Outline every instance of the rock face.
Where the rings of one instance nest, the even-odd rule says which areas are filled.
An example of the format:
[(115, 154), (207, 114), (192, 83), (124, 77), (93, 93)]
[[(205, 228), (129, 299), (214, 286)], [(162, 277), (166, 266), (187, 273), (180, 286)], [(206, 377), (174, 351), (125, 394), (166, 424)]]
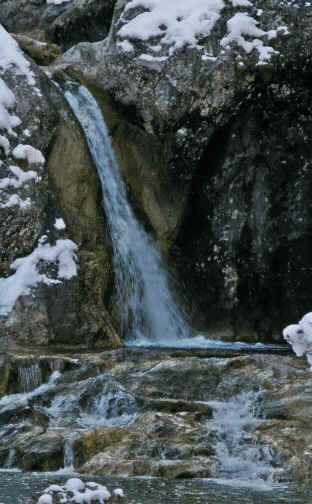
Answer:
[[(178, 25), (188, 17), (175, 19), (175, 31), (170, 32), (172, 20), (153, 29), (149, 23), (154, 11), (146, 11), (139, 3), (125, 0), (101, 2), (79, 0), (58, 5), (42, 3), (34, 10), (32, 4), (10, 0), (2, 1), (0, 19), (9, 28), (36, 36), (33, 29), (46, 30), (46, 36), (66, 48), (79, 40), (84, 40), (61, 56), (50, 70), (56, 75), (65, 70), (88, 85), (102, 107), (131, 200), (139, 218), (161, 244), (169, 266), (175, 269), (186, 308), (196, 328), (226, 339), (263, 340), (280, 339), (281, 328), (309, 309), (310, 289), (310, 204), (309, 199), (311, 151), (311, 93), (310, 86), (311, 24), (310, 7), (306, 4), (295, 8), (288, 4), (272, 2), (220, 2), (214, 22), (205, 36), (184, 40)], [(85, 189), (68, 183), (63, 203), (74, 219)], [(110, 298), (111, 279), (94, 281), (98, 298)], [(103, 327), (106, 318), (100, 301), (94, 301), (92, 311), (98, 328)], [(60, 156), (53, 151), (57, 174), (50, 177), (55, 187), (64, 174), (60, 167)], [(45, 136), (43, 151), (50, 151), (50, 140), (56, 118), (55, 111), (51, 111), (52, 122)], [(26, 51), (40, 61), (35, 49), (23, 35), (18, 37)], [(82, 181), (88, 156), (86, 152), (76, 159)], [(100, 227), (87, 225), (86, 233), (99, 243)], [(147, 31), (143, 37), (136, 26), (142, 14), (147, 23)], [(50, 317), (62, 319), (65, 311), (56, 307)], [(106, 245), (100, 245), (101, 264), (106, 264)], [(71, 147), (66, 150), (64, 128), (59, 143), (71, 157)], [(93, 260), (89, 253), (95, 247), (88, 244), (86, 256), (91, 265)], [(102, 41), (107, 32), (114, 6), (114, 14), (109, 35)], [(8, 275), (8, 259), (4, 259), (3, 272)], [(95, 216), (85, 199), (84, 210)], [(85, 274), (98, 278), (91, 267)], [(68, 202), (79, 193), (78, 204)], [(42, 203), (35, 210), (42, 216)], [(53, 108), (57, 99), (49, 99)], [(65, 175), (62, 184), (71, 180)], [(97, 183), (91, 176), (90, 185)], [(101, 334), (100, 329), (91, 332)]]
[[(120, 1), (116, 4), (111, 34), (102, 44), (78, 44), (58, 60), (58, 66), (71, 72), (106, 96), (122, 113), (127, 125), (124, 136), (111, 127), (111, 131), (125, 176), (141, 212), (146, 215), (177, 269), (185, 289), (187, 304), (198, 327), (231, 339), (279, 339), (281, 326), (307, 310), (311, 294), (310, 262), (310, 206), (309, 199), (311, 152), (311, 91), (309, 86), (311, 50), (311, 5), (293, 7), (280, 2), (237, 2), (235, 7), (227, 3), (209, 35), (191, 46), (168, 41), (170, 25), (151, 29), (151, 37), (140, 35), (135, 23), (143, 13), (148, 27), (148, 14), (139, 2)], [(132, 152), (139, 153), (143, 140), (146, 145), (143, 159), (150, 159), (149, 177), (138, 167), (143, 184), (137, 181), (130, 163), (126, 166), (122, 142), (128, 132), (139, 131), (141, 135), (130, 134), (128, 142), (133, 142)], [(233, 30), (243, 22), (249, 22), (249, 31)]]
[(109, 30), (116, 0), (72, 0), (61, 2), (48, 2), (45, 0), (37, 0), (29, 2), (26, 0), (1, 0), (0, 5), (0, 22), (9, 32), (26, 33), (42, 40), (49, 40), (60, 45), (64, 48), (70, 47), (76, 43), (82, 41), (96, 41), (104, 39)]
[(103, 40), (108, 33), (110, 28), (115, 4), (117, 0), (74, 0), (68, 9), (61, 13), (53, 23), (48, 28), (46, 34), (47, 38), (67, 49), (77, 43), (83, 41), (89, 41), (93, 42)]
[(61, 95), (44, 74), (28, 62), (15, 46), (13, 41), (3, 30), (2, 35), (11, 48), (17, 66), (8, 66), (2, 74), (2, 88), (10, 99), (10, 103), (2, 101), (1, 117), (0, 182), (0, 205), (1, 219), (0, 242), (0, 342), (2, 346), (69, 343), (100, 344), (116, 347), (121, 343), (112, 326), (106, 308), (106, 304), (112, 284), (112, 273), (110, 259), (110, 245), (107, 241), (105, 230), (105, 219), (101, 208), (98, 178), (81, 130)]
[[(309, 456), (312, 446), (310, 427), (311, 407), (310, 400), (311, 374), (304, 360), (285, 354), (240, 354), (227, 351), (220, 352), (173, 350), (133, 350), (126, 348), (100, 354), (53, 354), (42, 356), (9, 353), (0, 356), (0, 374), (7, 377), (0, 401), (1, 466), (21, 467), (26, 470), (55, 470), (71, 464), (82, 473), (98, 475), (131, 476), (152, 476), (176, 478), (205, 477), (236, 478), (252, 480), (260, 477), (271, 481), (309, 483), (311, 470)], [(227, 466), (227, 455), (233, 464)]]

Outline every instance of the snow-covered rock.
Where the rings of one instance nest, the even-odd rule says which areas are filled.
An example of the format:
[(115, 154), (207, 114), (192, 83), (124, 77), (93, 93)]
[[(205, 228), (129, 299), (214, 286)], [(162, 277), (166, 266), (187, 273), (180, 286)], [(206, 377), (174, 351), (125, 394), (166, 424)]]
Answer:
[(300, 320), (298, 324), (293, 324), (288, 326), (284, 328), (283, 332), (283, 336), (286, 341), (290, 344), (295, 354), (300, 357), (306, 355), (312, 371), (312, 312), (309, 312)]
[[(0, 24), (0, 267), (0, 342), (2, 346), (15, 346), (19, 344), (48, 344), (51, 340), (65, 343), (72, 340), (73, 334), (78, 342), (102, 333), (103, 344), (116, 345), (121, 344), (111, 325), (104, 303), (104, 293), (110, 281), (110, 259), (103, 240), (97, 238), (105, 232), (105, 222), (98, 206), (98, 179), (84, 139), (71, 112), (57, 89), (34, 63), (28, 59), (8, 32)], [(70, 224), (66, 228), (64, 219)]]
[(44, 494), (42, 494), (36, 504), (49, 504), (53, 502), (66, 504), (72, 502), (79, 504), (103, 504), (106, 502), (114, 502), (115, 498), (123, 499), (124, 495), (123, 491), (119, 489), (114, 490), (112, 495), (105, 486), (95, 482), (89, 482), (85, 483), (78, 478), (70, 478), (63, 486), (57, 485), (51, 485), (45, 489)]

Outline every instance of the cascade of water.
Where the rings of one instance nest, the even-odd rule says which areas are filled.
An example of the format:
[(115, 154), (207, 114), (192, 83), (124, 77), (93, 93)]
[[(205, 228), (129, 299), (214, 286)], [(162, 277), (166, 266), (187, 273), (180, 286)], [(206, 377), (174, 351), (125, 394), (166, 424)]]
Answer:
[(41, 369), (37, 362), (30, 366), (24, 367), (18, 367), (18, 381), (22, 392), (29, 392), (41, 385), (42, 381)]
[(135, 397), (124, 389), (120, 384), (114, 381), (110, 381), (104, 384), (102, 391), (98, 395), (94, 397), (90, 407), (80, 413), (79, 421), (79, 425), (83, 427), (108, 426), (117, 426), (128, 425), (136, 419), (139, 413), (139, 409), (136, 403)]
[(214, 420), (217, 426), (217, 440), (215, 444), (215, 452), (220, 464), (216, 469), (217, 476), (232, 479), (248, 480), (267, 479), (272, 476), (271, 456), (269, 452), (257, 444), (256, 438), (251, 431), (253, 425), (260, 421), (257, 417), (257, 413), (259, 393), (249, 392), (232, 397), (228, 402), (211, 403), (214, 409)]
[(121, 313), (124, 326), (123, 331), (127, 338), (142, 342), (146, 339), (161, 342), (173, 343), (179, 339), (188, 337), (190, 333), (189, 327), (181, 314), (169, 289), (160, 254), (152, 240), (137, 221), (127, 199), (125, 186), (121, 178), (119, 168), (115, 160), (108, 133), (102, 114), (96, 102), (87, 89), (82, 86), (73, 88), (73, 84), (66, 84), (70, 88), (65, 92), (65, 96), (85, 132), (86, 138), (102, 184), (103, 196), (103, 203), (108, 219), (114, 251), (114, 269)]
[(8, 456), (3, 467), (5, 468), (3, 469), (10, 469), (14, 468), (14, 466), (16, 459), (16, 453), (15, 449), (10, 449)]
[(64, 469), (73, 470), (74, 468), (74, 459), (73, 444), (74, 438), (75, 437), (71, 436), (65, 440), (64, 447)]
[(74, 390), (61, 389), (53, 398), (49, 405), (42, 408), (45, 413), (49, 418), (49, 427), (60, 428), (70, 428), (74, 426), (78, 428), (86, 428), (100, 426), (117, 426), (128, 425), (136, 419), (140, 411), (137, 405), (135, 396), (128, 392), (117, 382), (113, 380), (107, 380), (106, 375), (100, 375), (96, 378), (91, 378), (80, 382)]
[(7, 408), (8, 408), (13, 404), (19, 404), (25, 406), (27, 405), (28, 401), (38, 397), (43, 396), (47, 392), (51, 390), (55, 389), (57, 381), (61, 374), (57, 371), (54, 371), (50, 377), (48, 382), (44, 383), (37, 387), (33, 390), (29, 392), (20, 393), (7, 395), (0, 398), (0, 408), (2, 412)]

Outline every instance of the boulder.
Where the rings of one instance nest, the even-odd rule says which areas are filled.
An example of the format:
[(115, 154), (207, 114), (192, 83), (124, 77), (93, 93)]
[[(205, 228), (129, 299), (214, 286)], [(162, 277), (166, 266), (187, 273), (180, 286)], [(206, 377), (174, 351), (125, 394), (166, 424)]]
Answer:
[[(0, 23), (10, 32), (15, 32), (23, 35), (27, 35), (44, 43), (48, 41), (53, 42), (66, 49), (78, 42), (83, 41), (96, 41), (103, 40), (106, 36), (109, 30), (116, 0), (66, 0), (59, 2), (48, 2), (44, 0), (1, 0), (0, 5)], [(39, 63), (46, 64), (46, 56), (44, 59), (45, 63)], [(35, 48), (31, 50), (37, 52)]]
[(22, 50), (30, 57), (39, 65), (44, 66), (48, 65), (54, 61), (57, 57), (61, 55), (61, 51), (59, 47), (55, 44), (39, 41), (34, 38), (33, 37), (21, 34), (12, 34)]

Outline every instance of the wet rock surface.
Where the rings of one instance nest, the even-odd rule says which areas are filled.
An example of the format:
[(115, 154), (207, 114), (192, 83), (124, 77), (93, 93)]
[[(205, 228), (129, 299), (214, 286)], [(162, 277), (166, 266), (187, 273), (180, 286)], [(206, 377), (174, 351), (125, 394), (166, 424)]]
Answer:
[[(0, 400), (1, 445), (0, 456), (2, 467), (19, 467), (26, 470), (53, 470), (72, 465), (81, 473), (100, 475), (129, 476), (161, 476), (173, 478), (208, 477), (235, 477), (239, 465), (244, 461), (239, 477), (245, 480), (256, 476), (247, 471), (255, 462), (262, 470), (257, 476), (276, 481), (296, 481), (304, 484), (309, 481), (308, 453), (312, 448), (309, 431), (311, 408), (309, 393), (312, 378), (305, 362), (286, 353), (274, 354), (263, 353), (216, 355), (207, 351), (199, 357), (191, 351), (122, 349), (98, 354), (70, 354), (63, 356), (52, 354), (37, 361), (42, 373), (42, 383), (33, 382), (33, 388), (24, 394), (21, 381), (18, 394), (4, 395)], [(13, 369), (19, 361), (31, 373), (33, 356), (10, 354), (8, 367)], [(236, 459), (230, 471), (223, 456), (224, 450)], [(51, 374), (44, 375), (49, 365)], [(13, 413), (8, 424), (8, 413)], [(54, 368), (61, 370), (56, 376)]]

